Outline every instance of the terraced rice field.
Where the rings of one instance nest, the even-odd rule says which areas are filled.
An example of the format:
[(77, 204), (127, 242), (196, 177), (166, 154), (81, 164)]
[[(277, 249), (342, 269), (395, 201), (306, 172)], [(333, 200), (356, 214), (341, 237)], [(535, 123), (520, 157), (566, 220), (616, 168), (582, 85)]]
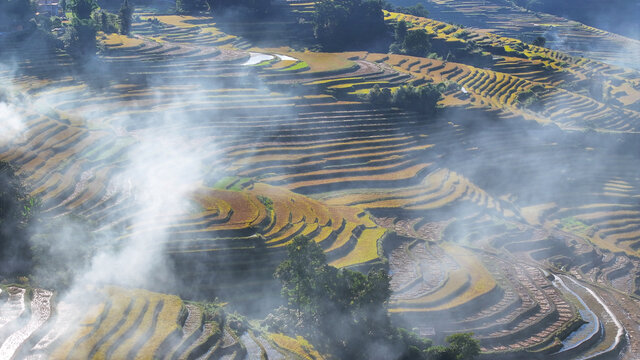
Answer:
[[(607, 64), (605, 59), (578, 51), (567, 53), (531, 46), (525, 47), (503, 30), (461, 29), (441, 21), (386, 12), (389, 23), (402, 19), (431, 33), (433, 44), (445, 44), (460, 55), (455, 61), (371, 53), (317, 53), (257, 47), (241, 36), (225, 33), (214, 18), (141, 13), (132, 37), (105, 35), (101, 66), (111, 75), (88, 78), (65, 72), (71, 62), (63, 53), (51, 60), (34, 50), (15, 72), (0, 70), (0, 79), (22, 94), (16, 110), (25, 119), (23, 133), (0, 147), (0, 159), (13, 162), (42, 201), (45, 218), (78, 217), (95, 226), (94, 236), (118, 247), (150, 236), (149, 254), (158, 249), (172, 261), (179, 280), (190, 288), (177, 290), (185, 298), (205, 294), (233, 303), (251, 302), (279, 291), (271, 273), (284, 256), (284, 248), (296, 235), (308, 235), (324, 249), (332, 265), (365, 271), (381, 267), (391, 272), (393, 293), (389, 306), (393, 321), (439, 342), (452, 333), (471, 330), (480, 341), (486, 359), (521, 357), (560, 359), (607, 355), (631, 358), (640, 348), (637, 337), (640, 218), (636, 148), (640, 116), (640, 72)], [(207, 314), (201, 304), (187, 302), (176, 296), (119, 287), (99, 287), (81, 306), (43, 290), (4, 286), (0, 296), (0, 358), (316, 359), (322, 357), (303, 339), (262, 332), (255, 328), (233, 329), (225, 313)], [(375, 85), (393, 90), (402, 84), (453, 83), (444, 94), (439, 117), (427, 118), (398, 108), (374, 108), (360, 98)], [(196, 155), (199, 170), (183, 192), (189, 206), (162, 209), (161, 216), (145, 205), (144, 188), (183, 169), (178, 161), (169, 172), (156, 164), (173, 150)], [(145, 172), (156, 175), (144, 180), (130, 170), (150, 138), (159, 157), (142, 158)], [(517, 95), (531, 90), (540, 96), (538, 107), (524, 108)], [(290, 1), (288, 5), (296, 16), (307, 17), (315, 4)], [(465, 62), (464, 49), (471, 40), (480, 47), (480, 59)], [(605, 83), (606, 97), (587, 90), (586, 79)]]
[(108, 287), (91, 297), (91, 300), (79, 303), (57, 305), (62, 309), (74, 309), (63, 314), (78, 320), (67, 328), (55, 327), (46, 324), (51, 315), (50, 291), (35, 288), (31, 307), (33, 313), (21, 329), (18, 323), (8, 325), (19, 329), (6, 339), (1, 349), (3, 358), (40, 359), (122, 358), (141, 359), (178, 359), (221, 358), (242, 359), (248, 356), (252, 359), (264, 357), (275, 358), (323, 358), (303, 339), (292, 339), (280, 334), (259, 333), (251, 329), (232, 329), (223, 308), (218, 309), (215, 315), (203, 314), (205, 308), (200, 304), (184, 303), (179, 297), (140, 290)]
[(452, 0), (428, 0), (426, 6), (434, 17), (449, 22), (477, 28), (504, 36), (515, 38), (524, 38), (530, 41), (538, 35), (542, 35), (548, 38), (550, 47), (572, 55), (587, 55), (592, 59), (638, 69), (637, 63), (623, 54), (637, 53), (640, 43), (636, 40), (628, 38), (554, 15), (534, 12), (497, 0), (466, 0), (462, 1)]

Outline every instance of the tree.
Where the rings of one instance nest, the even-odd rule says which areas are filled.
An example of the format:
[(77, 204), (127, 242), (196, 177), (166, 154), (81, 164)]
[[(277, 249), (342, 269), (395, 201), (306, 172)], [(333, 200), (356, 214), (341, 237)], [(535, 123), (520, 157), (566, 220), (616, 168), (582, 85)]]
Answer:
[(283, 282), (282, 294), (289, 300), (289, 304), (295, 307), (299, 313), (304, 312), (313, 313), (317, 312), (317, 307), (312, 296), (316, 291), (319, 286), (318, 281), (326, 267), (326, 257), (323, 251), (317, 244), (302, 236), (297, 236), (287, 248), (287, 259), (278, 266), (274, 276)]
[[(392, 106), (414, 111), (423, 114), (432, 114), (437, 111), (438, 103), (442, 97), (442, 92), (446, 90), (447, 86), (443, 83), (437, 84), (428, 84), (418, 87), (407, 85), (402, 86), (392, 93), (389, 88), (381, 88), (376, 84), (364, 99), (368, 101), (373, 105), (377, 107), (385, 107)], [(454, 87), (454, 85), (449, 85), (449, 87)]]
[(542, 36), (539, 36), (535, 38), (532, 43), (533, 45), (541, 47), (544, 47), (546, 43), (546, 38)]
[(403, 19), (396, 24), (395, 31), (395, 41), (399, 43), (403, 43), (405, 40), (407, 33), (408, 29), (407, 24)]
[(72, 13), (71, 23), (64, 35), (63, 41), (66, 49), (69, 54), (78, 59), (87, 59), (89, 55), (93, 55), (97, 50), (96, 38), (97, 28), (96, 22), (91, 17), (93, 11), (98, 8), (97, 3), (93, 0), (68, 0), (67, 7)]
[(77, 58), (81, 59), (85, 59), (89, 56), (95, 54), (97, 50), (96, 39), (96, 29), (95, 22), (91, 19), (81, 19), (74, 17), (71, 22), (71, 26), (67, 30), (63, 39), (65, 47), (68, 53)]
[(410, 31), (406, 34), (402, 47), (407, 55), (423, 57), (429, 53), (431, 46), (428, 33), (423, 29), (416, 30)]
[(478, 340), (472, 338), (473, 333), (469, 332), (470, 333), (457, 333), (446, 337), (447, 344), (449, 342), (449, 347), (456, 356), (455, 359), (460, 360), (468, 360), (472, 359), (477, 356), (480, 352), (480, 344)]
[(199, 8), (200, 2), (199, 2), (195, 0), (176, 0), (175, 5), (176, 3), (176, 11), (179, 13), (189, 13), (195, 11)]
[(316, 3), (313, 20), (314, 34), (319, 43), (327, 50), (341, 50), (354, 47), (364, 48), (386, 36), (386, 29), (382, 8), (382, 2), (378, 0), (323, 0)]
[(274, 276), (282, 281), (282, 293), (292, 308), (280, 308), (276, 315), (270, 314), (265, 322), (270, 331), (285, 332), (292, 336), (301, 335), (313, 341), (315, 345), (339, 359), (369, 359), (371, 354), (363, 350), (373, 348), (373, 345), (386, 347), (400, 354), (400, 360), (470, 360), (479, 353), (479, 343), (471, 337), (472, 333), (456, 334), (447, 337), (448, 346), (432, 346), (432, 342), (403, 329), (397, 329), (391, 326), (387, 305), (391, 294), (390, 285), (390, 278), (386, 270), (370, 270), (367, 274), (346, 269), (338, 269), (327, 264), (327, 259), (319, 245), (305, 236), (297, 236), (287, 247), (287, 258), (277, 267)]
[(429, 13), (421, 2), (415, 5), (408, 7), (399, 7), (394, 11), (401, 13), (412, 15), (420, 17), (428, 17)]
[(104, 32), (105, 33), (114, 33), (118, 32), (119, 27), (118, 20), (118, 16), (114, 14), (104, 10), (100, 9), (93, 12), (91, 16), (96, 29)]
[(415, 87), (410, 85), (404, 85), (397, 89), (393, 96), (392, 102), (394, 106), (414, 111), (423, 114), (433, 114), (437, 109), (437, 104), (442, 97), (441, 89), (441, 85), (427, 84), (419, 87)]
[(377, 107), (386, 107), (392, 105), (392, 94), (390, 88), (385, 88), (381, 89), (379, 85), (375, 84), (371, 90), (368, 95), (368, 101), (372, 104)]
[(429, 348), (426, 352), (426, 360), (456, 360), (456, 356), (450, 348), (440, 345), (436, 345), (438, 346), (433, 346)]
[(95, 0), (68, 0), (67, 4), (67, 8), (71, 11), (73, 15), (79, 19), (90, 19), (92, 13), (98, 6)]
[(326, 257), (318, 244), (304, 236), (298, 236), (287, 247), (287, 258), (277, 267), (275, 275), (283, 284), (282, 293), (296, 312), (297, 318), (290, 321), (301, 332), (307, 337), (314, 340), (336, 354), (338, 358), (360, 359), (365, 356), (361, 348), (369, 342), (388, 341), (392, 332), (386, 306), (390, 293), (390, 279), (386, 271), (380, 270), (364, 274), (346, 269), (338, 269), (327, 264)]
[(119, 10), (118, 17), (119, 28), (120, 34), (129, 35), (131, 29), (132, 17), (133, 9), (129, 5), (129, 0), (125, 0)]
[(28, 226), (32, 223), (39, 208), (39, 201), (28, 194), (28, 190), (12, 165), (0, 160), (0, 274), (25, 274), (30, 269), (32, 257), (28, 240)]

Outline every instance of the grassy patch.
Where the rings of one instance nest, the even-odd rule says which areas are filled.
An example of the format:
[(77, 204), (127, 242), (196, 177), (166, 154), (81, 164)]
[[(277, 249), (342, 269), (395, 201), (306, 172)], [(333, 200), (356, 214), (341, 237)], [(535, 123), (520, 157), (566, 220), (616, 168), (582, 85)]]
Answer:
[(298, 62), (291, 66), (286, 68), (281, 69), (278, 71), (293, 71), (305, 69), (309, 68), (308, 64), (306, 62), (302, 61), (300, 62)]
[(324, 359), (313, 347), (310, 343), (303, 338), (299, 336), (295, 339), (281, 334), (275, 334), (271, 333), (273, 334), (269, 334), (269, 338), (279, 347), (285, 350), (293, 353), (302, 359), (309, 360), (319, 360)]

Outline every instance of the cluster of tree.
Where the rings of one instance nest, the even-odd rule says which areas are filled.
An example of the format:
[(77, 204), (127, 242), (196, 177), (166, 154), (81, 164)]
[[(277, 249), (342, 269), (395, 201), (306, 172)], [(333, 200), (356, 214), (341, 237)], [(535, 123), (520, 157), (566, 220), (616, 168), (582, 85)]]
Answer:
[(422, 3), (418, 3), (412, 6), (401, 6), (395, 7), (389, 3), (384, 4), (384, 8), (388, 10), (411, 15), (419, 17), (428, 17), (429, 12)]
[(113, 14), (99, 8), (95, 0), (67, 0), (65, 4), (65, 10), (71, 11), (71, 24), (67, 28), (63, 37), (63, 41), (68, 53), (77, 58), (85, 59), (97, 51), (97, 46), (96, 37), (97, 31), (102, 31), (106, 33), (114, 33), (129, 34), (131, 29), (132, 17), (133, 9), (129, 4), (128, 0), (124, 0), (118, 14)]
[(445, 84), (442, 83), (438, 84), (427, 84), (420, 86), (404, 85), (392, 92), (389, 88), (381, 88), (376, 84), (365, 98), (372, 104), (378, 107), (387, 107), (391, 106), (413, 111), (423, 114), (434, 114), (437, 110), (437, 104), (442, 98), (442, 93), (446, 88)]
[(32, 257), (29, 242), (29, 225), (33, 223), (39, 207), (39, 202), (37, 198), (31, 197), (22, 179), (18, 176), (15, 168), (8, 162), (0, 161), (0, 274), (6, 275), (25, 274), (30, 270)]
[(362, 357), (362, 341), (382, 341), (388, 337), (391, 329), (385, 305), (390, 295), (389, 278), (385, 271), (375, 271), (365, 275), (358, 272), (336, 268), (328, 265), (324, 252), (316, 243), (304, 236), (298, 236), (288, 247), (288, 257), (276, 269), (275, 275), (283, 284), (282, 293), (288, 300), (290, 319), (293, 324), (300, 324), (296, 330), (320, 345), (324, 349), (340, 355), (338, 358), (347, 358), (356, 359)]
[(176, 11), (179, 13), (190, 13), (198, 11), (223, 12), (233, 10), (240, 14), (254, 16), (264, 16), (271, 12), (272, 6), (271, 0), (176, 0)]
[(71, 11), (71, 24), (66, 28), (63, 40), (66, 49), (69, 54), (77, 58), (85, 58), (89, 55), (95, 54), (97, 49), (96, 38), (97, 27), (95, 22), (91, 17), (92, 12), (98, 8), (97, 3), (93, 0), (67, 0), (65, 10)]
[(381, 0), (323, 0), (316, 3), (313, 19), (314, 34), (317, 40), (324, 49), (330, 51), (337, 51), (356, 48), (365, 49), (375, 47), (377, 43), (384, 42), (387, 36), (387, 31), (382, 10), (383, 4)]
[[(305, 336), (323, 351), (342, 359), (398, 358), (405, 360), (431, 360), (470, 359), (479, 353), (479, 343), (469, 334), (457, 334), (449, 338), (449, 346), (432, 346), (431, 340), (423, 339), (405, 330), (393, 327), (388, 316), (387, 306), (391, 293), (389, 276), (385, 270), (372, 270), (367, 275), (346, 269), (338, 269), (327, 264), (326, 256), (318, 244), (304, 236), (298, 236), (287, 247), (287, 258), (276, 269), (275, 275), (282, 283), (282, 294), (288, 301), (288, 306), (280, 309), (274, 314), (269, 315), (265, 321), (270, 330)], [(378, 353), (367, 353), (368, 348)], [(385, 348), (388, 354), (379, 354)]]
[(408, 31), (408, 24), (404, 21), (399, 21), (395, 27), (394, 41), (389, 48), (390, 53), (402, 54), (414, 56), (425, 57), (430, 53), (431, 45), (428, 33), (423, 29)]
[(420, 355), (413, 359), (438, 360), (463, 360), (472, 359), (480, 353), (480, 346), (479, 341), (473, 338), (473, 333), (456, 333), (446, 337), (447, 346), (439, 345), (430, 347)]

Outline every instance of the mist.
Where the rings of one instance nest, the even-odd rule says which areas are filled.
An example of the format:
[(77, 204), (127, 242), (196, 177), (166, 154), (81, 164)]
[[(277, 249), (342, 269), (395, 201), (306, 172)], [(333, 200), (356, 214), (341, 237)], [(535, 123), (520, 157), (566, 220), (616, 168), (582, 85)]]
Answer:
[[(0, 147), (4, 158), (21, 166), (20, 170), (35, 196), (42, 196), (42, 220), (29, 229), (36, 254), (33, 276), (37, 284), (58, 289), (59, 314), (50, 322), (78, 329), (88, 308), (107, 297), (101, 289), (113, 285), (129, 289), (138, 288), (181, 295), (185, 300), (230, 301), (230, 306), (258, 319), (284, 302), (270, 270), (283, 259), (283, 248), (268, 248), (257, 224), (212, 235), (197, 232), (220, 220), (209, 214), (198, 224), (190, 217), (212, 210), (193, 200), (226, 176), (242, 177), (237, 190), (226, 186), (224, 191), (250, 192), (260, 182), (335, 205), (330, 211), (343, 210), (342, 195), (385, 195), (395, 206), (375, 204), (379, 199), (351, 200), (358, 219), (371, 218), (396, 232), (373, 247), (387, 247), (385, 256), (423, 243), (427, 252), (438, 255), (442, 243), (452, 244), (483, 258), (477, 262), (497, 274), (496, 264), (528, 264), (529, 276), (552, 288), (546, 269), (564, 262), (570, 269), (596, 267), (618, 256), (631, 263), (637, 260), (606, 250), (557, 230), (557, 223), (589, 206), (636, 208), (636, 199), (610, 193), (606, 185), (611, 179), (629, 182), (623, 187), (639, 186), (637, 122), (615, 104), (593, 99), (589, 89), (603, 85), (600, 78), (586, 79), (578, 97), (565, 98), (566, 92), (550, 90), (539, 109), (526, 109), (485, 103), (479, 96), (471, 106), (450, 105), (431, 118), (398, 109), (375, 109), (332, 91), (343, 108), (332, 108), (325, 103), (308, 105), (302, 97), (323, 88), (298, 85), (316, 76), (325, 81), (333, 74), (292, 76), (275, 85), (264, 83), (248, 51), (222, 49), (226, 58), (220, 62), (197, 45), (168, 46), (157, 41), (158, 53), (141, 62), (136, 52), (106, 52), (79, 67), (59, 72), (50, 83), (12, 61), (0, 68)], [(501, 282), (475, 302), (432, 316), (393, 316), (393, 322), (444, 343), (444, 336), (469, 315), (494, 306), (512, 286), (501, 276)], [(367, 349), (367, 358), (398, 359), (401, 350), (381, 343), (374, 346), (363, 334), (340, 334)], [(391, 65), (358, 59), (376, 70), (356, 76), (380, 76), (394, 86), (412, 77), (399, 73), (387, 76)], [(591, 102), (587, 106), (613, 115), (604, 117), (571, 115), (577, 101)], [(201, 253), (188, 251), (213, 238), (230, 243), (233, 250), (220, 254), (215, 244)], [(394, 269), (393, 260), (377, 259), (352, 267), (357, 270)], [(443, 274), (463, 267), (446, 261), (446, 253), (436, 268)], [(550, 31), (544, 36), (561, 48), (566, 39)], [(521, 251), (522, 243), (533, 242), (544, 238), (536, 251)], [(423, 165), (423, 169), (403, 179), (402, 172)], [(530, 217), (531, 207), (547, 206), (547, 210)], [(355, 235), (379, 225), (358, 225)], [(373, 179), (397, 170), (398, 178)], [(447, 90), (448, 101), (464, 95)], [(224, 260), (241, 259), (229, 270)], [(356, 235), (345, 240), (349, 247), (358, 242)], [(330, 260), (342, 257), (344, 249), (337, 249)], [(294, 197), (280, 199), (295, 207)], [(349, 58), (364, 58), (369, 54), (349, 54)], [(337, 313), (334, 322), (344, 321), (344, 314)], [(418, 262), (417, 271), (432, 270)], [(613, 214), (597, 221), (616, 220)], [(544, 215), (557, 216), (545, 224)], [(233, 93), (251, 95), (250, 101)], [(404, 188), (418, 195), (403, 195)], [(373, 138), (381, 144), (365, 144)]]

